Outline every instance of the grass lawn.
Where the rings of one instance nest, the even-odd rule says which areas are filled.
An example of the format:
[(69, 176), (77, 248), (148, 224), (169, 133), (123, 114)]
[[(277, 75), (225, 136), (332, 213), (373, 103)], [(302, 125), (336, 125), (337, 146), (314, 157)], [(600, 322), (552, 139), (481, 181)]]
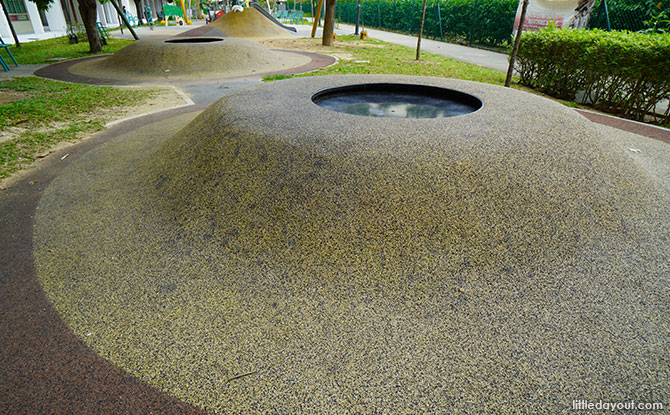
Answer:
[[(25, 64), (36, 64), (55, 63), (52, 61), (48, 61), (48, 59), (60, 58), (73, 59), (96, 55), (88, 53), (89, 49), (89, 45), (87, 41), (76, 43), (78, 44), (69, 44), (67, 37), (60, 37), (46, 40), (22, 43), (20, 47), (13, 46), (10, 49), (20, 65)], [(116, 52), (128, 44), (134, 42), (131, 40), (109, 38), (108, 45), (104, 46), (102, 54), (111, 54)]]
[(84, 134), (102, 130), (110, 114), (110, 109), (123, 106), (128, 106), (128, 102), (142, 102), (151, 97), (156, 92), (149, 90), (134, 90), (106, 87), (71, 84), (31, 77), (25, 77), (0, 83), (0, 179), (8, 177), (13, 173), (30, 165), (44, 152), (53, 146), (64, 141), (74, 141), (81, 138)]
[[(420, 61), (415, 59), (416, 50), (414, 49), (373, 39), (362, 40), (353, 36), (338, 36), (333, 47), (319, 47), (321, 39), (301, 39), (312, 51), (333, 54), (339, 57), (338, 62), (330, 67), (297, 76), (341, 75), (346, 74), (390, 74), (443, 77), (475, 81), (503, 85), (505, 80), (505, 74), (498, 71), (459, 61), (430, 53), (422, 52)], [(263, 79), (267, 81), (287, 78), (292, 76), (271, 76)], [(265, 44), (274, 47), (279, 46), (279, 42), (270, 41)]]

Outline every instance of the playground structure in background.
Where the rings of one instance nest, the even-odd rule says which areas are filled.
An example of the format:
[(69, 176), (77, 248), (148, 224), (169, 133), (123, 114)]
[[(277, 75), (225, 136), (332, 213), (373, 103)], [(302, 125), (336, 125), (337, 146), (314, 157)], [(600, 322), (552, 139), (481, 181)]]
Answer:
[[(207, 0), (201, 0), (198, 4), (198, 13), (200, 18), (205, 18), (207, 23), (210, 23), (221, 18), (222, 16), (231, 11), (235, 11), (240, 12), (247, 8), (255, 8), (260, 11), (272, 20), (279, 22), (279, 16), (281, 16), (286, 20), (284, 15), (280, 11), (280, 7), (275, 12), (271, 7), (270, 0), (265, 0), (266, 7), (260, 6), (256, 0), (227, 0), (222, 9), (217, 9), (217, 5)], [(302, 12), (291, 14), (289, 21), (296, 24), (302, 20)], [(284, 4), (280, 0), (279, 4)]]
[[(296, 28), (284, 25), (262, 7), (257, 4), (253, 3), (248, 8), (240, 7), (241, 11), (235, 13), (231, 5), (231, 10), (220, 18), (214, 19), (206, 28), (199, 28), (197, 36), (205, 36), (205, 32), (209, 36), (220, 36), (257, 39), (284, 38), (293, 38), (292, 33), (296, 33)], [(210, 10), (210, 13), (214, 14), (214, 10)]]
[(168, 0), (168, 3), (163, 6), (163, 20), (160, 21), (160, 25), (164, 23), (167, 27), (170, 18), (174, 18), (176, 24), (181, 25), (185, 23), (190, 26), (192, 23), (188, 17), (183, 0), (179, 0), (179, 7), (175, 5), (172, 0)]
[[(227, 1), (225, 5), (222, 9), (217, 9), (217, 2), (212, 3), (211, 1), (203, 0), (198, 3), (198, 14), (206, 19), (206, 23), (210, 23), (220, 18), (231, 9), (231, 4)], [(237, 5), (237, 0), (233, 3)]]
[[(187, 79), (194, 80), (246, 76), (250, 74), (273, 73), (300, 68), (310, 64), (313, 58), (305, 54), (270, 50), (254, 40), (265, 39), (292, 38), (296, 29), (285, 27), (265, 11), (261, 12), (258, 5), (254, 4), (240, 12), (230, 12), (210, 24), (185, 31), (169, 39), (147, 39), (132, 43), (110, 56), (78, 63), (69, 68), (73, 74), (93, 78), (122, 80), (126, 82), (163, 81), (167, 79)], [(167, 9), (167, 15), (178, 14), (178, 11)], [(321, 60), (315, 64), (320, 65), (327, 61)]]

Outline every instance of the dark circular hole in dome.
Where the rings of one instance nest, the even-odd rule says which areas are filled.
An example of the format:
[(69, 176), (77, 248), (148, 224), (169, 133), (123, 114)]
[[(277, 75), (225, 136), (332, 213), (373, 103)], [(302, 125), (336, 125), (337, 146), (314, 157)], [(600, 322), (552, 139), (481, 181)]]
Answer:
[(223, 41), (224, 39), (222, 38), (206, 37), (203, 37), (199, 38), (185, 38), (165, 40), (165, 43), (178, 43), (176, 44), (183, 43), (209, 43)]
[(458, 116), (474, 112), (480, 109), (483, 105), (482, 101), (475, 96), (458, 91), (449, 89), (422, 85), (382, 83), (359, 84), (327, 89), (316, 93), (312, 97), (312, 101), (319, 106), (335, 111), (349, 114), (376, 117), (399, 118), (442, 118)]

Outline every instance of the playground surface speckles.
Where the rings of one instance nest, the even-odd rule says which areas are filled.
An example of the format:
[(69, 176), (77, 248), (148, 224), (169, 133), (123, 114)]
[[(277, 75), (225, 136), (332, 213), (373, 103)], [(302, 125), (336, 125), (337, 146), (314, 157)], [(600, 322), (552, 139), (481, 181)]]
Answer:
[[(191, 38), (175, 37), (167, 39), (154, 39), (140, 40), (125, 47), (115, 54), (107, 58), (83, 61), (70, 67), (69, 71), (76, 75), (105, 79), (117, 79), (135, 81), (178, 79), (189, 80), (235, 77), (281, 71), (306, 65), (312, 59), (301, 54), (284, 51), (272, 51), (251, 40), (232, 38)], [(199, 39), (214, 40), (198, 42)], [(178, 41), (184, 43), (172, 43)]]
[(228, 12), (208, 26), (214, 29), (219, 30), (227, 36), (239, 38), (262, 39), (294, 38), (295, 37), (292, 33), (273, 22), (254, 8), (246, 8), (241, 12)]
[[(247, 88), (223, 97), (170, 138), (145, 126), (91, 151), (64, 171), (45, 191), (36, 212), (34, 234), (35, 261), (39, 279), (50, 301), (73, 331), (100, 356), (175, 397), (215, 413), (560, 413), (569, 410), (574, 399), (605, 398), (609, 401), (670, 401), (667, 352), (669, 320), (669, 184), (615, 145), (597, 128), (570, 109), (536, 96), (495, 86), (434, 78), (379, 76), (294, 78)], [(325, 88), (365, 82), (417, 83), (460, 90), (480, 98), (485, 106), (476, 113), (445, 119), (377, 119), (333, 112), (311, 103), (312, 94)], [(162, 129), (185, 124), (185, 117), (161, 121)], [(669, 153), (666, 144), (656, 143), (653, 151)]]

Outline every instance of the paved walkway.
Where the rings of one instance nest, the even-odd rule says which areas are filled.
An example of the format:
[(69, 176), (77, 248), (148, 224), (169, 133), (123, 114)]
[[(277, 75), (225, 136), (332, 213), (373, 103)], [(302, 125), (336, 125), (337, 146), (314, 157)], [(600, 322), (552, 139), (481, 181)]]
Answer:
[(36, 65), (38, 64), (25, 65), (21, 64), (18, 68), (12, 65), (10, 67), (10, 71), (0, 71), (0, 81), (10, 79), (16, 77), (20, 77), (33, 76), (35, 71), (49, 65), (42, 64)]

